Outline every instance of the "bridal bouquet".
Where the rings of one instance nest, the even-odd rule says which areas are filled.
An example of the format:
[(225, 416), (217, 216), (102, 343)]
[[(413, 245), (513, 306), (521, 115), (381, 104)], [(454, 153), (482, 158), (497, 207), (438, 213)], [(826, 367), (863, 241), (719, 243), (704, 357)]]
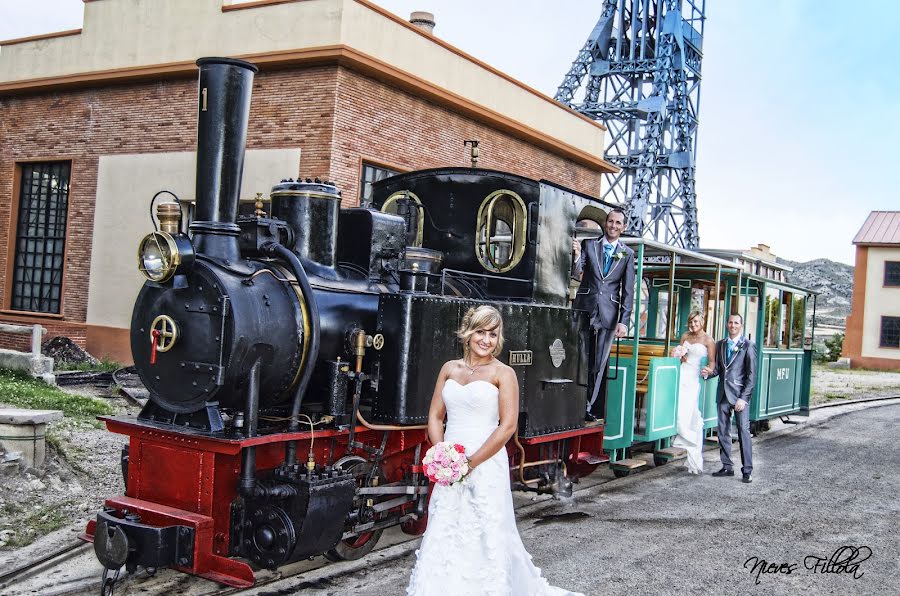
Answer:
[(468, 460), (465, 455), (465, 449), (462, 445), (445, 442), (440, 442), (429, 448), (422, 461), (426, 474), (431, 481), (443, 486), (448, 486), (462, 480), (469, 471)]
[(671, 356), (677, 358), (682, 359), (687, 353), (687, 349), (683, 345), (679, 345), (674, 347), (671, 352)]

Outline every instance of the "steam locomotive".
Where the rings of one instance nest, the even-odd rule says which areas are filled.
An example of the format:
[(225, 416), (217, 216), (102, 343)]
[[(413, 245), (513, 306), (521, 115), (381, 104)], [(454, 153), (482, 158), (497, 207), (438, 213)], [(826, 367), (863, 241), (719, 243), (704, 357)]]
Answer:
[(273, 186), (268, 206), (259, 200), (250, 212), (242, 213), (238, 201), (255, 66), (239, 60), (209, 57), (198, 61), (199, 71), (196, 204), (189, 218), (178, 201), (156, 204), (159, 227), (140, 242), (138, 265), (147, 279), (137, 299), (131, 325), (131, 345), (136, 368), (151, 397), (138, 417), (105, 417), (108, 430), (130, 437), (123, 460), (126, 494), (109, 498), (83, 535), (107, 570), (170, 567), (240, 588), (254, 584), (253, 565), (270, 569), (322, 553), (333, 559), (356, 559), (371, 551), (384, 529), (395, 525), (412, 534), (424, 532), (429, 486), (420, 463), (428, 444), (425, 424), (434, 383), (442, 363), (461, 354), (455, 331), (469, 306), (493, 303), (504, 315), (507, 340), (501, 358), (516, 369), (520, 390), (519, 431), (508, 446), (512, 480), (523, 490), (570, 492), (572, 478), (590, 473), (603, 460), (603, 425), (585, 425), (583, 418), (588, 389), (586, 352), (579, 345), (587, 314), (569, 309), (571, 242), (580, 213), (608, 209), (603, 203), (551, 183), (490, 170), (451, 168), (406, 173), (375, 183), (373, 204), (342, 210), (339, 190), (328, 181), (288, 179)]

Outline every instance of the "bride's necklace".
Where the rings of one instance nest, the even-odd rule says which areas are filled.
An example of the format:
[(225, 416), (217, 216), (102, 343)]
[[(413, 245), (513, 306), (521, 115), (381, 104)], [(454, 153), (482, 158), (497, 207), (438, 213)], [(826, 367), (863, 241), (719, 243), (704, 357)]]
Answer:
[(489, 363), (490, 361), (475, 365), (474, 367), (469, 365), (469, 363), (463, 358), (463, 363), (465, 367), (469, 370), (469, 375), (471, 376), (480, 368), (485, 365)]

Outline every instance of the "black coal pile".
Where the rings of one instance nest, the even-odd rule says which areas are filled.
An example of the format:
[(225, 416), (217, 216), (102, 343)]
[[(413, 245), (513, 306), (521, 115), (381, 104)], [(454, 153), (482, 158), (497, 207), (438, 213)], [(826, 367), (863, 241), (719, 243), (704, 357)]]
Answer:
[(99, 361), (77, 345), (77, 344), (67, 337), (63, 336), (58, 336), (49, 340), (42, 345), (42, 353), (46, 356), (54, 358), (54, 367), (59, 369), (62, 364), (80, 364), (85, 363), (91, 365), (100, 365)]

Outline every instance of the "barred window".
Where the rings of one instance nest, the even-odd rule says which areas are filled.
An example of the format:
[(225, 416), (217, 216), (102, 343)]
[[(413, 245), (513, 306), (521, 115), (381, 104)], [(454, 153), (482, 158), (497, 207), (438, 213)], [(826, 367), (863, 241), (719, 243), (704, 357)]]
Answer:
[(64, 250), (65, 246), (70, 170), (70, 162), (24, 163), (20, 167), (21, 179), (15, 245), (15, 254), (11, 302), (12, 310), (60, 314)]
[(900, 317), (886, 316), (881, 316), (880, 348), (900, 348)]
[(360, 186), (360, 204), (364, 205), (372, 202), (372, 184), (379, 181), (399, 173), (399, 172), (382, 167), (379, 167), (369, 163), (363, 162), (362, 166)]
[(885, 261), (884, 286), (889, 287), (900, 287), (900, 262), (896, 261)]

